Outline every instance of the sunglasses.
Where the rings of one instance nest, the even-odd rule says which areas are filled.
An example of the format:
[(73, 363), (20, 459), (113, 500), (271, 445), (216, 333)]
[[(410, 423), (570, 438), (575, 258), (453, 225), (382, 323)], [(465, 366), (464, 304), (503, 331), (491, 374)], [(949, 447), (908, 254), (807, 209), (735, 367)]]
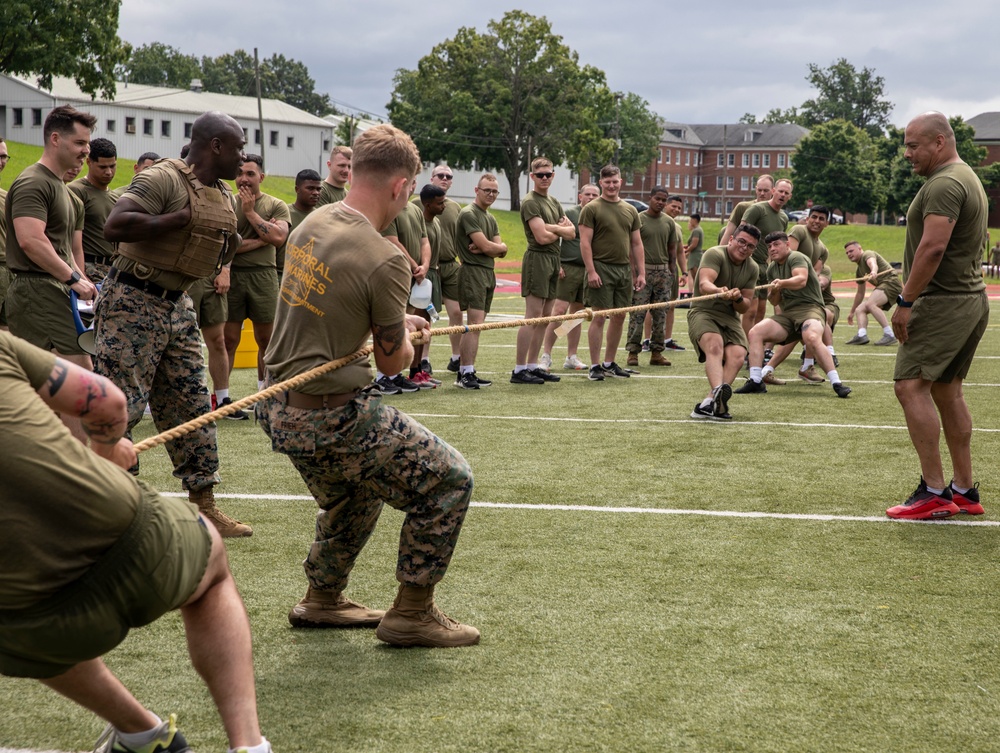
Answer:
[(534, 172), (534, 176), (540, 179), (551, 179), (555, 173), (551, 172)]
[(454, 175), (450, 174), (438, 174), (433, 176), (434, 177), (445, 180), (452, 180)]

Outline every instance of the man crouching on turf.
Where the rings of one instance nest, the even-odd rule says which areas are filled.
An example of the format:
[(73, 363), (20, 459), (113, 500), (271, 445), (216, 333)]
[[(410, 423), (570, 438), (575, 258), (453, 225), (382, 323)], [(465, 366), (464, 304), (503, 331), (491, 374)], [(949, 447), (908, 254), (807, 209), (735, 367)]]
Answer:
[[(288, 619), (295, 627), (377, 627), (376, 637), (392, 645), (442, 647), (478, 644), (480, 631), (451, 619), (436, 607), (432, 593), (449, 565), (473, 488), (471, 469), (459, 453), (411, 418), (382, 402), (381, 392), (371, 388), (373, 375), (367, 356), (268, 400), (262, 425), (276, 451), (287, 455), (319, 504), (315, 540), (304, 563), (309, 590), (291, 611)], [(409, 332), (428, 329), (426, 320), (405, 314), (412, 270), (401, 252), (379, 235), (404, 207), (421, 163), (417, 149), (408, 135), (389, 125), (379, 125), (363, 133), (354, 144), (351, 191), (345, 200), (316, 209), (291, 233), (272, 340), (264, 356), (270, 382), (282, 381), (357, 351), (372, 337), (376, 367), (385, 374), (398, 374), (414, 357)], [(343, 596), (354, 563), (375, 527), (384, 503), (407, 513), (401, 532), (396, 576), (401, 586), (389, 612), (369, 609)]]
[(735, 393), (767, 393), (763, 380), (773, 369), (763, 366), (765, 342), (782, 344), (800, 340), (814, 353), (817, 360), (826, 373), (838, 398), (846, 398), (852, 390), (842, 383), (833, 361), (833, 357), (822, 343), (826, 317), (820, 282), (810, 261), (803, 253), (789, 249), (787, 233), (775, 230), (765, 237), (770, 262), (767, 268), (767, 278), (769, 285), (768, 299), (780, 312), (755, 324), (749, 333), (750, 351), (750, 378)]

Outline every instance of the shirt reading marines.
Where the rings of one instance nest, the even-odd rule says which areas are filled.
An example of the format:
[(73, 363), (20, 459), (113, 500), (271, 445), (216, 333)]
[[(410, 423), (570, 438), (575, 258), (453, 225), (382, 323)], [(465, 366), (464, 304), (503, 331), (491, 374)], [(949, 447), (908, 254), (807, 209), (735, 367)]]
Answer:
[[(262, 423), (275, 451), (286, 454), (305, 481), (319, 505), (314, 542), (304, 563), (309, 586), (305, 597), (290, 611), (289, 622), (298, 627), (377, 627), (376, 637), (393, 645), (442, 647), (478, 644), (479, 631), (450, 619), (434, 605), (433, 590), (446, 572), (472, 494), (471, 470), (460, 454), (414, 420), (383, 402), (381, 392), (370, 389), (373, 372), (366, 356), (268, 400)], [(327, 362), (357, 352), (372, 337), (375, 364), (383, 373), (398, 374), (414, 355), (409, 332), (428, 328), (427, 320), (404, 314), (412, 277), (404, 255), (380, 235), (405, 205), (421, 161), (411, 138), (391, 125), (379, 125), (364, 132), (354, 145), (352, 189), (346, 200), (316, 209), (290, 236), (274, 332), (265, 360), (270, 380), (282, 381)], [(354, 563), (371, 534), (385, 503), (405, 512), (395, 573), (400, 585), (393, 607), (384, 614), (348, 600), (343, 594)]]

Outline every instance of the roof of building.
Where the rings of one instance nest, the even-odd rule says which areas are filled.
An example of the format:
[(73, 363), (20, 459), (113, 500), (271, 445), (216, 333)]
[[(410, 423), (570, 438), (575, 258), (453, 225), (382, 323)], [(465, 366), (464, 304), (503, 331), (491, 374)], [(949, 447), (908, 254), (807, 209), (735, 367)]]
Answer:
[(700, 147), (704, 145), (702, 140), (695, 131), (693, 126), (687, 124), (665, 121), (661, 120), (662, 132), (660, 140), (661, 144), (673, 144)]
[(975, 116), (965, 121), (975, 129), (975, 141), (991, 141), (1000, 140), (1000, 112), (986, 112)]
[[(189, 113), (199, 115), (209, 111), (221, 111), (237, 119), (254, 120), (258, 118), (257, 99), (253, 97), (231, 95), (118, 82), (116, 96), (112, 99), (105, 99), (100, 96), (92, 97), (82, 91), (73, 79), (65, 77), (53, 77), (51, 91), (41, 88), (32, 77), (5, 76), (23, 85), (50, 96), (57, 101), (84, 105), (92, 103), (112, 104), (140, 109)], [(273, 99), (261, 99), (261, 105), (264, 121), (326, 127), (330, 126), (329, 122), (284, 102)]]
[(729, 148), (764, 147), (787, 148), (795, 146), (801, 139), (809, 133), (809, 129), (795, 124), (695, 124), (690, 126), (702, 141), (706, 147), (721, 147), (725, 146)]

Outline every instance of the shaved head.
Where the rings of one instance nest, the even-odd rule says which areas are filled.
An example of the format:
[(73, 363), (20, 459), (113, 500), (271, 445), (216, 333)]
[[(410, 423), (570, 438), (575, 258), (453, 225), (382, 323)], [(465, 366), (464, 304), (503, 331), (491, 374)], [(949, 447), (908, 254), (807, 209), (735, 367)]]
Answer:
[(945, 115), (936, 111), (930, 111), (921, 114), (912, 119), (909, 125), (926, 138), (934, 138), (939, 135), (943, 136), (954, 145), (955, 141), (955, 135), (952, 127)]

